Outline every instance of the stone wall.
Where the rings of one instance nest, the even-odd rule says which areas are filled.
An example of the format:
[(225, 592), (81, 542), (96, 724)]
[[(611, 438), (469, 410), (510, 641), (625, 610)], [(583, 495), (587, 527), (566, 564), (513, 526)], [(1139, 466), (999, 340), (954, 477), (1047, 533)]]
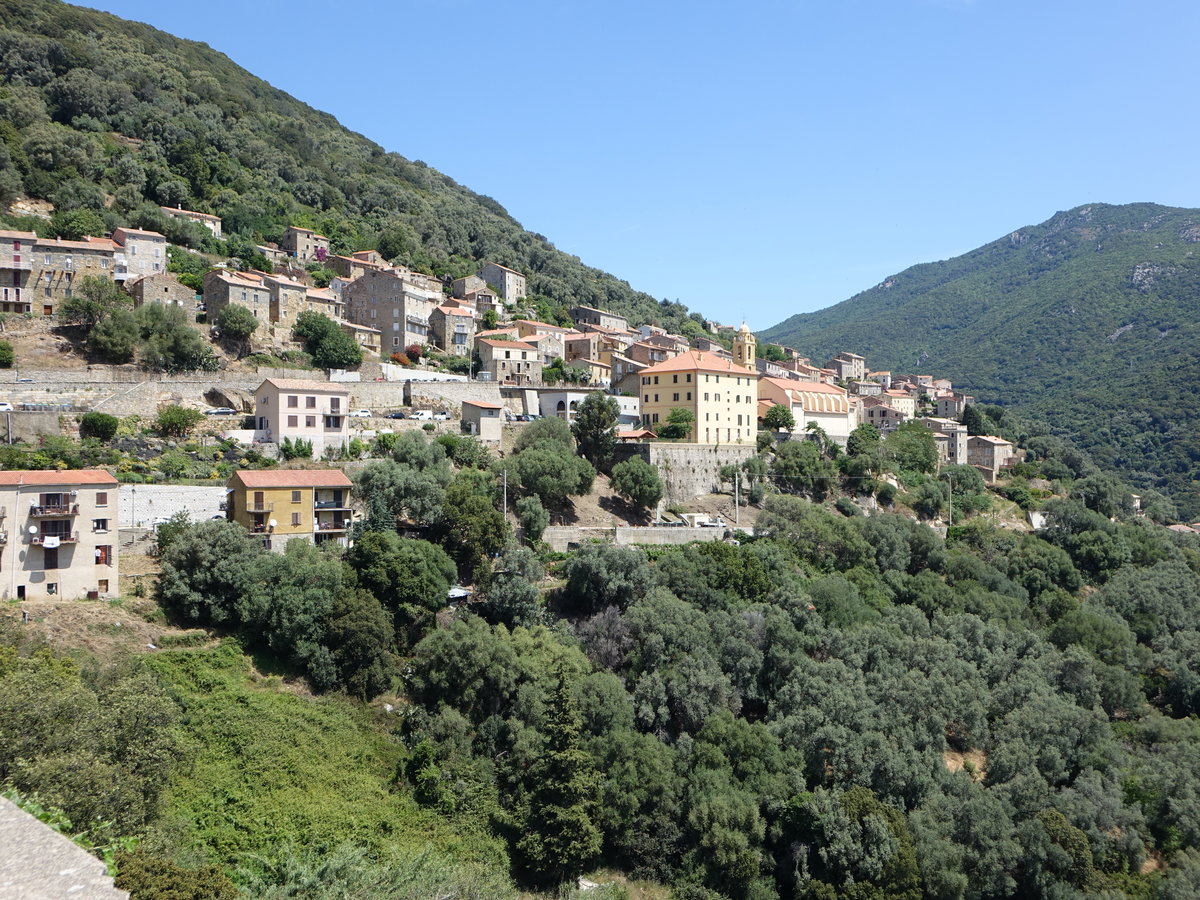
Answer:
[(687, 443), (646, 442), (646, 443), (618, 445), (616, 460), (620, 461), (637, 455), (658, 469), (664, 484), (664, 500), (666, 504), (685, 503), (696, 496), (721, 490), (718, 471), (725, 465), (740, 465), (756, 453), (754, 445), (722, 445)]
[(493, 383), (473, 381), (469, 382), (425, 382), (412, 381), (403, 383), (405, 396), (409, 405), (419, 408), (447, 408), (454, 416), (460, 412), (462, 400), (470, 400), (500, 404), (501, 400), (499, 386)]
[(0, 434), (7, 444), (16, 441), (35, 442), (40, 435), (58, 435), (62, 433), (60, 422), (60, 415), (73, 415), (69, 413), (16, 411), (0, 414)]
[(727, 529), (651, 526), (587, 527), (576, 526), (549, 526), (545, 531), (542, 539), (555, 551), (564, 552), (577, 546), (592, 541), (617, 544), (622, 546), (637, 545), (681, 545), (693, 542), (706, 542), (720, 540), (725, 537)]

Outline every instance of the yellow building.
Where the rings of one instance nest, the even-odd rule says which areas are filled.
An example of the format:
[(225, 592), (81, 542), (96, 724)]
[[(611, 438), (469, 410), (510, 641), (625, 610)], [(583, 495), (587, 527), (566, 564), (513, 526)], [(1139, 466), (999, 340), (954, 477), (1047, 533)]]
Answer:
[(744, 320), (732, 343), (732, 353), (734, 361), (739, 365), (752, 371), (756, 371), (756, 337), (750, 330)]
[(227, 483), (226, 518), (241, 524), (254, 534), (262, 535), (267, 549), (282, 551), (289, 540), (300, 538), (315, 543), (336, 541), (344, 546), (352, 523), (350, 496), (352, 484), (344, 472), (337, 470), (249, 470), (235, 472)]
[(757, 431), (758, 375), (732, 361), (704, 351), (690, 350), (641, 371), (641, 409), (643, 426), (657, 432), (668, 419), (673, 409), (680, 408), (691, 411), (696, 419), (687, 440), (698, 443), (754, 443)]

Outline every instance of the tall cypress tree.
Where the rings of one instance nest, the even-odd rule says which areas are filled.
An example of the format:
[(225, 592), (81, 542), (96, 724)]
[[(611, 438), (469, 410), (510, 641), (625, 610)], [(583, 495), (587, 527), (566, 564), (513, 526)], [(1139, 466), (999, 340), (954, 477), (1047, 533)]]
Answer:
[(591, 760), (580, 746), (581, 721), (577, 706), (568, 686), (566, 672), (560, 669), (543, 734), (543, 747), (530, 772), (532, 786), (521, 839), (516, 848), (533, 876), (544, 883), (556, 886), (577, 879), (600, 850), (601, 834), (593, 819), (598, 789), (597, 777)]

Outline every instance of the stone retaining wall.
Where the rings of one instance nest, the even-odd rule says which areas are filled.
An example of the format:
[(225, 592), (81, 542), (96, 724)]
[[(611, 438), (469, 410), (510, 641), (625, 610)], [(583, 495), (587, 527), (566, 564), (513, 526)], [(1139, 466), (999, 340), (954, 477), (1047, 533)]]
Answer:
[(635, 444), (624, 444), (617, 447), (616, 461), (622, 461), (633, 456), (638, 456), (658, 469), (664, 484), (664, 500), (666, 504), (687, 502), (695, 496), (720, 491), (719, 470), (726, 465), (739, 465), (757, 453), (754, 444), (713, 445), (709, 444), (649, 442)]

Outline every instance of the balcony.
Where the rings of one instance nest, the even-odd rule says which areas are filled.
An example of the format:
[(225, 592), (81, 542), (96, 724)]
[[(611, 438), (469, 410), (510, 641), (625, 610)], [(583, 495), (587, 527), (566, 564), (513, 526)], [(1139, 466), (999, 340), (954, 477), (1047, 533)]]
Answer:
[(60, 544), (73, 543), (77, 543), (79, 539), (79, 532), (67, 532), (65, 533), (42, 533), (31, 536), (30, 543), (34, 545), (43, 545), (48, 538), (56, 538)]
[(338, 521), (317, 522), (317, 532), (338, 532), (347, 530), (351, 524), (350, 519)]
[(23, 258), (19, 260), (10, 260), (3, 268), (10, 270), (27, 271), (31, 271), (32, 267), (32, 263), (30, 259)]
[(249, 501), (246, 506), (246, 511), (252, 513), (264, 513), (273, 511), (274, 503), (273, 501), (265, 502), (259, 502)]
[(30, 516), (33, 518), (41, 518), (74, 516), (78, 514), (79, 508), (78, 502), (69, 504), (40, 506), (36, 505), (30, 507)]
[(316, 500), (313, 507), (318, 510), (345, 510), (350, 509), (348, 498), (341, 500)]

